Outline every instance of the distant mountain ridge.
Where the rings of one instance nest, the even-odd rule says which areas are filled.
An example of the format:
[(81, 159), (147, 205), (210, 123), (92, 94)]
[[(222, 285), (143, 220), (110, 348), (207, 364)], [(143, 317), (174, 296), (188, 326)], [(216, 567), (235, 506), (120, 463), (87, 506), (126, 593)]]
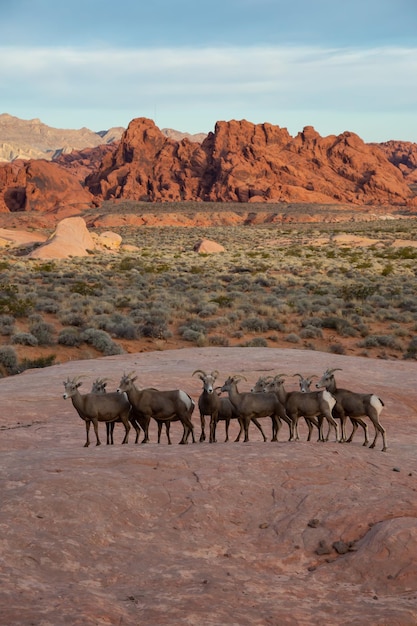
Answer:
[[(38, 118), (24, 120), (6, 113), (2, 113), (0, 117), (0, 162), (12, 162), (19, 159), (40, 159), (53, 160), (63, 154), (70, 154), (71, 152), (99, 146), (112, 144), (120, 140), (126, 128), (120, 127), (114, 127), (96, 132), (84, 127), (80, 129), (59, 129), (51, 127), (43, 123)], [(206, 135), (202, 133), (194, 135), (166, 128), (161, 131), (165, 136), (175, 140), (180, 140), (185, 137), (192, 141), (202, 142)]]

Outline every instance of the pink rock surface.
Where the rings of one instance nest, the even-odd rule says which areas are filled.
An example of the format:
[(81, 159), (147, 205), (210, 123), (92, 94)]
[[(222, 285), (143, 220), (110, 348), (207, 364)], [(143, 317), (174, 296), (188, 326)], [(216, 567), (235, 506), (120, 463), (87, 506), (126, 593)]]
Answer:
[[(415, 450), (417, 431), (417, 392), (415, 388), (415, 362), (375, 360), (309, 351), (260, 348), (219, 348), (215, 347), (132, 354), (62, 364), (0, 380), (1, 408), (0, 420), (1, 476), (0, 499), (1, 551), (0, 623), (10, 625), (154, 625), (306, 625), (316, 624), (414, 626), (417, 622), (417, 458)], [(260, 375), (284, 372), (320, 373), (328, 367), (341, 367), (336, 377), (340, 386), (377, 393), (386, 403), (380, 419), (387, 431), (388, 451), (383, 453), (380, 438), (375, 449), (364, 448), (359, 431), (351, 444), (306, 442), (306, 425), (301, 425), (301, 442), (289, 442), (286, 424), (279, 432), (279, 443), (262, 442), (256, 428), (250, 428), (250, 443), (223, 442), (224, 426), (219, 424), (217, 444), (201, 443), (178, 446), (182, 431), (178, 424), (172, 424), (173, 445), (156, 444), (156, 426), (152, 424), (150, 445), (122, 444), (122, 426), (115, 426), (115, 445), (84, 448), (85, 428), (70, 401), (62, 399), (64, 379), (84, 374), (82, 392), (89, 391), (95, 377), (108, 377), (108, 391), (116, 388), (123, 372), (136, 371), (139, 385), (185, 389), (197, 400), (202, 382), (191, 375), (195, 369), (219, 369), (219, 384), (232, 372), (245, 375), (240, 391), (248, 390)], [(197, 439), (200, 431), (197, 409), (193, 417)], [(338, 553), (332, 544), (351, 547), (346, 553)], [(270, 420), (261, 422), (270, 438)], [(100, 437), (105, 444), (105, 427), (100, 423)], [(288, 388), (296, 388), (296, 379), (288, 381)]]

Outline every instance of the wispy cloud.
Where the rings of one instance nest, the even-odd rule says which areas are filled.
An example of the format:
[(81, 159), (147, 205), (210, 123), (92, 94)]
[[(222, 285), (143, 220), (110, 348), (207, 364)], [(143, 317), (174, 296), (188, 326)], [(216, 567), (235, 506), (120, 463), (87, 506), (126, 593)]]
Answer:
[(261, 115), (286, 110), (313, 111), (317, 109), (359, 112), (391, 112), (398, 107), (407, 110), (415, 109), (417, 102), (417, 87), (413, 79), (417, 69), (417, 48), (386, 47), (376, 48), (342, 48), (253, 46), (249, 47), (232, 47), (129, 49), (34, 48), (0, 47), (1, 62), (0, 77), (2, 107), (10, 108), (20, 100), (31, 101), (35, 115), (40, 102), (47, 101), (50, 107), (65, 107), (83, 110), (90, 108), (117, 110), (137, 110), (133, 116), (141, 115), (141, 110), (157, 106), (166, 111), (183, 107), (186, 112), (193, 109), (194, 125), (198, 122), (199, 109), (201, 117), (200, 130), (207, 129), (206, 117), (208, 108), (212, 107), (214, 119), (229, 119), (222, 113), (235, 110), (251, 120), (251, 112), (257, 110)]

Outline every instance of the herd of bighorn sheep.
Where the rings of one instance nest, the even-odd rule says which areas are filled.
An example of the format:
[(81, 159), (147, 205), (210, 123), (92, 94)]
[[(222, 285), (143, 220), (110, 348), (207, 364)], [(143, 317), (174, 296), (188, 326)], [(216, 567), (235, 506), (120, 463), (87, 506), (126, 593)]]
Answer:
[[(219, 373), (216, 369), (208, 373), (201, 369), (194, 370), (192, 376), (198, 375), (203, 385), (198, 401), (201, 429), (200, 442), (206, 441), (205, 418), (209, 417), (209, 443), (216, 443), (216, 429), (219, 421), (225, 422), (226, 443), (229, 439), (229, 426), (232, 419), (238, 420), (240, 429), (235, 441), (239, 441), (243, 432), (245, 442), (249, 440), (249, 427), (252, 422), (259, 429), (264, 441), (268, 440), (258, 419), (266, 417), (271, 418), (272, 434), (271, 441), (276, 441), (283, 421), (289, 426), (289, 441), (299, 440), (298, 421), (303, 417), (308, 427), (307, 441), (311, 440), (314, 428), (318, 430), (318, 441), (328, 441), (331, 430), (335, 430), (335, 442), (351, 442), (359, 425), (364, 431), (364, 447), (369, 445), (367, 418), (372, 422), (375, 432), (370, 448), (374, 448), (379, 434), (383, 443), (382, 452), (387, 449), (386, 432), (379, 419), (384, 403), (377, 395), (360, 393), (337, 387), (334, 374), (339, 368), (328, 368), (321, 377), (313, 376), (306, 378), (297, 373), (292, 376), (299, 378), (299, 390), (287, 391), (284, 386), (288, 374), (279, 374), (275, 376), (261, 376), (250, 391), (242, 392), (238, 390), (239, 381), (246, 380), (242, 375), (228, 376), (223, 385), (215, 386)], [(64, 399), (71, 398), (74, 407), (86, 425), (86, 447), (90, 445), (89, 432), (92, 423), (96, 438), (96, 445), (100, 445), (98, 422), (106, 423), (107, 444), (113, 444), (114, 423), (121, 422), (126, 430), (122, 444), (128, 443), (129, 430), (132, 426), (136, 433), (135, 444), (143, 431), (142, 443), (149, 443), (149, 426), (152, 418), (158, 425), (158, 444), (161, 440), (162, 427), (165, 426), (167, 440), (170, 445), (170, 423), (179, 420), (183, 427), (183, 435), (179, 443), (186, 444), (190, 436), (195, 443), (194, 427), (191, 418), (196, 404), (190, 395), (181, 389), (163, 390), (152, 388), (139, 388), (135, 382), (138, 378), (132, 373), (123, 374), (116, 392), (107, 392), (107, 379), (96, 379), (89, 393), (81, 394), (79, 388), (81, 384), (80, 377), (64, 381)], [(348, 417), (352, 426), (352, 431), (349, 437), (345, 434)], [(318, 378), (314, 391), (309, 390), (314, 378)], [(324, 419), (328, 426), (326, 436), (323, 429)]]

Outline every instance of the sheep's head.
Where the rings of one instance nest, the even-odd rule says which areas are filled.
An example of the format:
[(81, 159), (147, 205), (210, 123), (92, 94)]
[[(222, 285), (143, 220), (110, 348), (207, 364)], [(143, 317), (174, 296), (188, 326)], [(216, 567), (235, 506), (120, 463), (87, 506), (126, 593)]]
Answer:
[(75, 395), (78, 389), (82, 384), (83, 383), (79, 380), (82, 376), (78, 376), (72, 379), (68, 378), (65, 382), (64, 380), (63, 383), (65, 389), (65, 393), (64, 393), (62, 398), (67, 399)]
[(319, 381), (316, 384), (316, 388), (326, 388), (326, 389), (333, 384), (334, 380), (334, 372), (339, 370), (340, 372), (342, 368), (328, 368), (323, 374)]
[(123, 374), (118, 387), (117, 390), (118, 393), (122, 393), (127, 391), (131, 389), (134, 383), (138, 376), (134, 376), (134, 372), (131, 372), (127, 374)]

